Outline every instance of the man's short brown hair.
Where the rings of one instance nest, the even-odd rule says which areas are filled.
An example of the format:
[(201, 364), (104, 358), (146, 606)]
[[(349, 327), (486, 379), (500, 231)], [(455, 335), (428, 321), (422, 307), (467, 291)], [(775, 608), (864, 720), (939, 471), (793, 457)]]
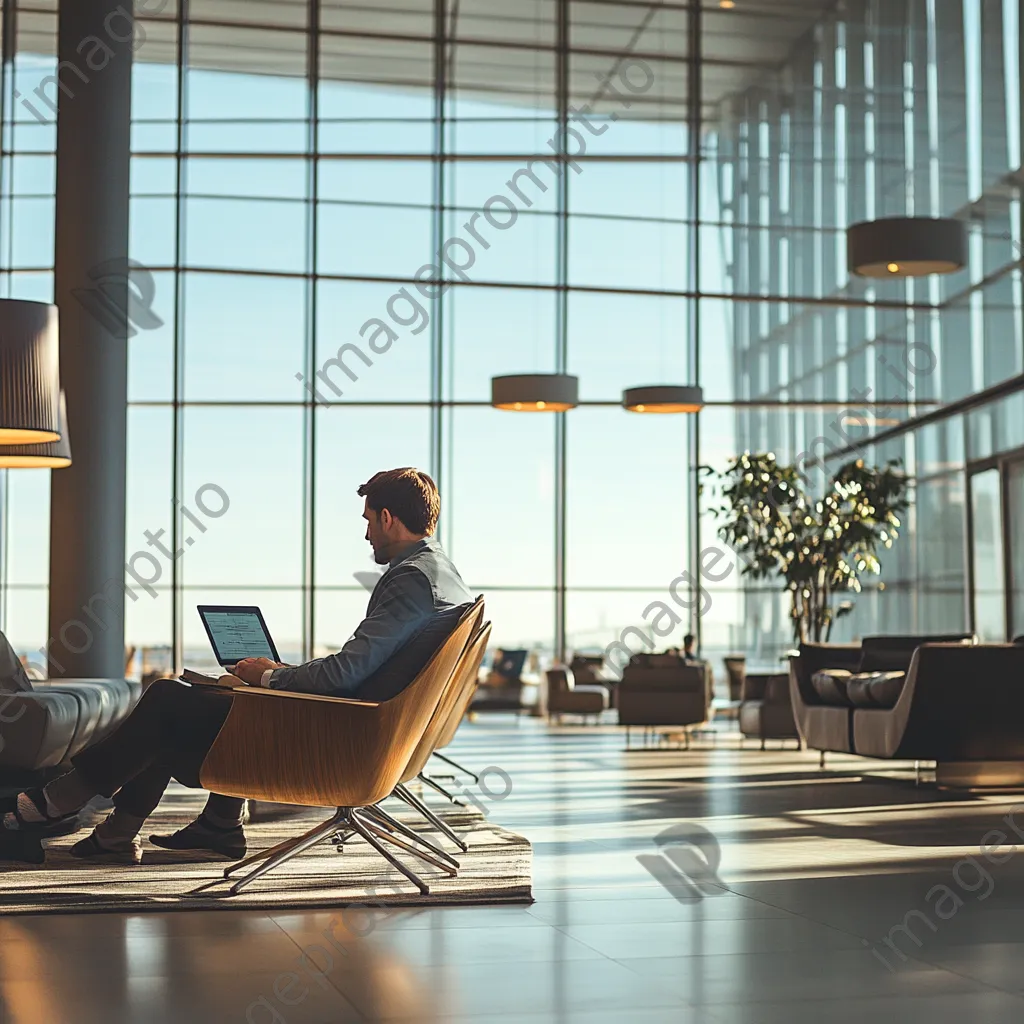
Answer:
[(440, 510), (440, 498), (436, 485), (429, 475), (411, 466), (378, 473), (358, 488), (358, 494), (366, 498), (368, 507), (379, 515), (386, 507), (411, 533), (429, 535), (435, 532)]

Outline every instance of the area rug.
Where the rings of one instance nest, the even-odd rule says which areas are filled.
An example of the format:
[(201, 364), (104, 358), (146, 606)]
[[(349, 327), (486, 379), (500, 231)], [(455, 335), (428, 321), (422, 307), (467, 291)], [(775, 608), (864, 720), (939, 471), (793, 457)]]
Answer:
[[(340, 853), (331, 842), (323, 842), (252, 883), (235, 897), (226, 896), (227, 884), (194, 897), (186, 893), (221, 876), (228, 861), (205, 858), (200, 854), (162, 850), (146, 842), (141, 866), (89, 864), (72, 858), (66, 850), (87, 832), (49, 841), (44, 866), (0, 863), (0, 914), (21, 914), (166, 911), (206, 909), (328, 909), (348, 906), (531, 903), (532, 848), (525, 838), (493, 824), (476, 811), (456, 807), (439, 815), (470, 847), (464, 854), (398, 804), (390, 812), (454, 855), (461, 865), (455, 878), (394, 848), (390, 849), (430, 886), (425, 896), (360, 838), (348, 840)], [(331, 816), (329, 809), (310, 809), (287, 819), (252, 821), (245, 828), (250, 852), (257, 852), (297, 835)], [(182, 791), (168, 796), (148, 822), (142, 836), (171, 832), (190, 822), (201, 809), (205, 794)]]

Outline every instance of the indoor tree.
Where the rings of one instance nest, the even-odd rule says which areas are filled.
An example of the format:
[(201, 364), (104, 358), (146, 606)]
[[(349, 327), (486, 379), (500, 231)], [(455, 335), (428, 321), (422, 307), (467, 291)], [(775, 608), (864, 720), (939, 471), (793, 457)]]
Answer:
[(836, 602), (837, 595), (861, 592), (861, 576), (880, 573), (879, 548), (889, 549), (898, 538), (902, 515), (908, 506), (907, 479), (895, 459), (880, 469), (866, 467), (861, 459), (841, 465), (819, 499), (807, 494), (807, 480), (795, 466), (778, 464), (774, 454), (746, 453), (732, 460), (723, 472), (713, 474), (722, 503), (710, 510), (721, 522), (718, 533), (744, 563), (743, 574), (759, 580), (780, 576), (791, 595), (794, 638), (799, 642), (829, 640), (833, 621), (852, 610), (850, 601)]

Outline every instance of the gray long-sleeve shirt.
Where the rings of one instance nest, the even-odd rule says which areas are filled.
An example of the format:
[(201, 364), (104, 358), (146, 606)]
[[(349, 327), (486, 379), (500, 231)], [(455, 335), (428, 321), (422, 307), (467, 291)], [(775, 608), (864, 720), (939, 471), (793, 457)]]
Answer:
[(457, 570), (437, 541), (429, 537), (415, 543), (390, 562), (370, 596), (365, 617), (339, 652), (298, 666), (275, 669), (263, 683), (271, 688), (346, 697), (356, 696), (359, 686), (424, 627), (435, 613), (471, 601), (472, 597)]

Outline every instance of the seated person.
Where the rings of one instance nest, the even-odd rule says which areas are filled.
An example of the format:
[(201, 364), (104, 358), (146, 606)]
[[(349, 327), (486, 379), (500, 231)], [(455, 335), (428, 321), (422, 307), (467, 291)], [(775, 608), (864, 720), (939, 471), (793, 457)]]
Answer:
[[(142, 859), (138, 832), (159, 802), (171, 777), (198, 789), (201, 766), (231, 708), (230, 690), (188, 685), (175, 679), (154, 681), (129, 717), (108, 737), (72, 758), (73, 769), (39, 790), (23, 792), (7, 800), (0, 836), (0, 859), (43, 860), (38, 840), (59, 829), (63, 835), (84, 804), (98, 794), (114, 798), (114, 810), (90, 835), (73, 846), (71, 854), (84, 859), (136, 864)], [(262, 658), (242, 659), (233, 670), (240, 684), (334, 696), (359, 697), (360, 685), (423, 629), (437, 613), (473, 601), (456, 568), (433, 537), (441, 502), (433, 479), (416, 469), (404, 468), (378, 473), (357, 490), (365, 499), (363, 516), (376, 563), (389, 565), (372, 591), (365, 618), (339, 653), (292, 668)], [(206, 850), (234, 858), (244, 856), (243, 800), (211, 795), (202, 816), (175, 834), (152, 839), (166, 848)]]
[(684, 637), (684, 645), (681, 657), (689, 664), (696, 664), (703, 665), (704, 661), (697, 656), (696, 649), (696, 637), (692, 634), (686, 634)]
[(497, 649), (494, 654), (492, 666), (485, 677), (483, 686), (499, 687), (519, 684), (528, 653), (528, 651), (519, 649), (509, 650)]

